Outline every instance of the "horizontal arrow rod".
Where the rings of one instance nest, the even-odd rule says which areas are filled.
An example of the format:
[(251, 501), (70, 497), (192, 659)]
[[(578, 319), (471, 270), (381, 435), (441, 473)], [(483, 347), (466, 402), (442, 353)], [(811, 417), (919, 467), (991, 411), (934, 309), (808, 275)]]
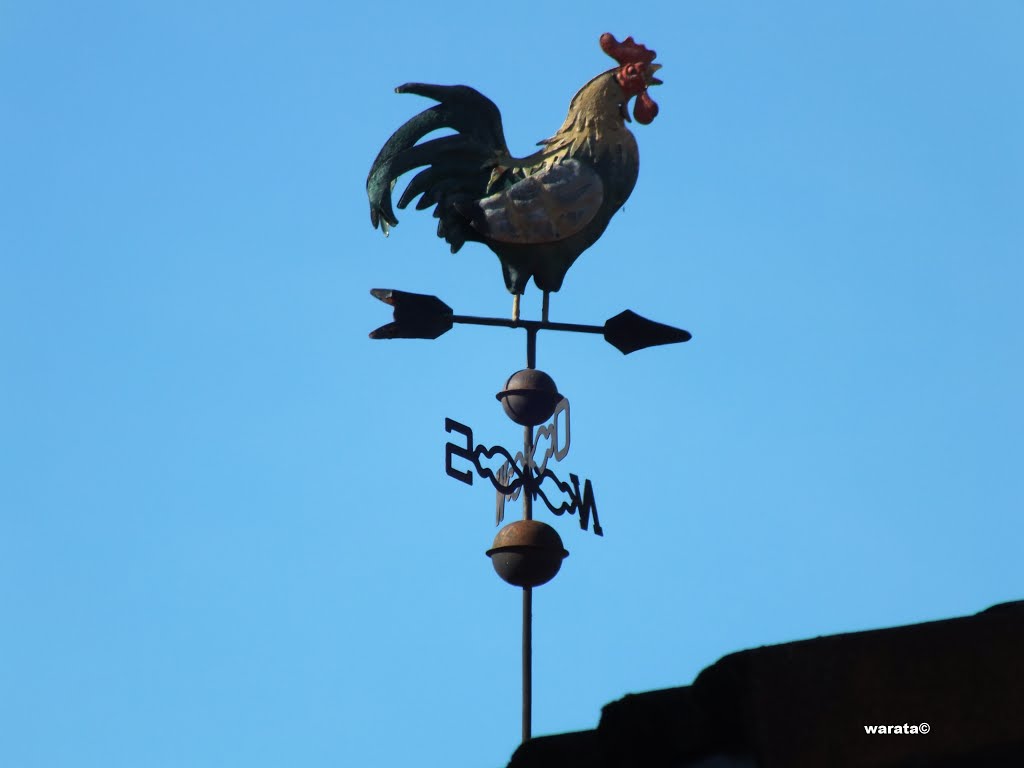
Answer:
[(514, 329), (524, 329), (532, 331), (543, 330), (551, 330), (602, 334), (606, 331), (603, 326), (598, 326), (581, 324), (552, 322), (548, 321), (517, 320), (459, 315), (452, 315), (450, 319), (455, 323), (499, 327), (506, 327)]

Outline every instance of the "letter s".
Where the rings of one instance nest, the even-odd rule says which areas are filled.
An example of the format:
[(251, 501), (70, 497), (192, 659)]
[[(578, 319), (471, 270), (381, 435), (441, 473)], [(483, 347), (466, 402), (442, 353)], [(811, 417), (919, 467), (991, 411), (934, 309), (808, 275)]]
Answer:
[(465, 448), (450, 442), (446, 443), (445, 459), (445, 471), (450, 477), (470, 485), (473, 485), (473, 474), (469, 471), (460, 471), (453, 468), (452, 463), (453, 454), (473, 464), (472, 449), (473, 437), (471, 428), (446, 417), (445, 422), (445, 431), (449, 433), (456, 432), (466, 437)]

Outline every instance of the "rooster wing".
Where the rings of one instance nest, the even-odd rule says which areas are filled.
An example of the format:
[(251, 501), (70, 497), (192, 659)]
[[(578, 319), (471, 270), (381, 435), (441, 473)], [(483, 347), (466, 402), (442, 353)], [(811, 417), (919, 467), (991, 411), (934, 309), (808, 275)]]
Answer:
[(559, 241), (579, 233), (594, 219), (601, 207), (604, 197), (604, 186), (600, 176), (590, 166), (575, 159), (544, 167), (503, 190), (477, 201), (467, 201), (456, 204), (457, 209), (470, 220), (472, 227), (488, 240), (511, 244), (534, 245)]

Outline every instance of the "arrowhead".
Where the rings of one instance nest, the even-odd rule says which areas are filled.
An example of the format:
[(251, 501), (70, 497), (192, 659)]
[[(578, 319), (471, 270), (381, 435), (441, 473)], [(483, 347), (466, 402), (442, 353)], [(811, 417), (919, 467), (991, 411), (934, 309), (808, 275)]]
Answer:
[(453, 310), (436, 296), (424, 295), (389, 289), (371, 289), (371, 295), (385, 303), (394, 307), (394, 321), (373, 331), (368, 335), (372, 339), (416, 338), (425, 339), (435, 339), (452, 328), (453, 322)]
[(688, 331), (646, 319), (628, 309), (605, 322), (604, 329), (604, 339), (625, 354), (653, 346), (690, 341), (692, 337)]

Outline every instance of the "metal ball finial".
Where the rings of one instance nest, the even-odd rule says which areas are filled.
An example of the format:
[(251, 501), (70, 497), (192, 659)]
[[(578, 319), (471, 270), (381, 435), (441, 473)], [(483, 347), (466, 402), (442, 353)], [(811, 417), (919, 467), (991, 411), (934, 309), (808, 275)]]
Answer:
[(532, 368), (526, 368), (515, 373), (508, 379), (503, 390), (496, 395), (508, 417), (517, 424), (531, 427), (543, 424), (551, 417), (562, 398), (553, 379), (545, 372)]
[(535, 520), (519, 520), (503, 527), (496, 535), (492, 549), (486, 551), (497, 574), (507, 583), (520, 587), (537, 587), (549, 581), (559, 572), (563, 559), (570, 554), (564, 549), (561, 538), (555, 529), (549, 525)]

